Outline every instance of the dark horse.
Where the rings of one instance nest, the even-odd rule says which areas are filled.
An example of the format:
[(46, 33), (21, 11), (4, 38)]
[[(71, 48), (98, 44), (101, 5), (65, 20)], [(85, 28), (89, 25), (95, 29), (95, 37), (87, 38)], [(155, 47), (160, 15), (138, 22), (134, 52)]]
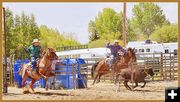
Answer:
[(144, 85), (140, 87), (143, 88), (144, 88), (146, 84), (145, 77), (149, 75), (152, 76), (154, 75), (153, 69), (152, 68), (148, 69), (147, 68), (143, 69), (141, 69), (134, 67), (136, 68), (131, 69), (133, 68), (129, 68), (123, 69), (121, 71), (117, 76), (116, 81), (115, 79), (115, 83), (116, 85), (118, 81), (119, 83), (119, 87), (118, 85), (117, 91), (120, 91), (120, 80), (121, 80), (125, 81), (123, 83), (125, 87), (129, 90), (133, 90), (129, 87), (128, 83), (129, 81), (133, 81), (135, 84), (136, 85), (132, 87), (135, 88), (138, 86), (138, 83), (143, 82), (144, 82)]
[(36, 70), (32, 70), (31, 65), (30, 67), (30, 63), (26, 64), (23, 64), (21, 70), (20, 69), (19, 73), (22, 77), (23, 80), (22, 81), (23, 92), (25, 93), (24, 86), (27, 79), (27, 78), (31, 78), (32, 80), (30, 84), (30, 87), (34, 93), (33, 85), (36, 81), (37, 80), (41, 78), (47, 79), (46, 80), (46, 90), (48, 90), (48, 77), (56, 76), (55, 75), (55, 73), (52, 73), (52, 67), (51, 67), (53, 60), (58, 59), (58, 56), (57, 56), (52, 48), (48, 48), (43, 52), (43, 56), (37, 63), (38, 68)]
[[(128, 68), (128, 64), (131, 62), (136, 61), (136, 57), (134, 49), (130, 48), (128, 48), (126, 53), (120, 58), (117, 58), (114, 63), (112, 67), (113, 69), (112, 68), (113, 73), (113, 77), (119, 73), (121, 69)], [(109, 73), (110, 71), (109, 64), (108, 64), (106, 59), (104, 59), (96, 63), (92, 66), (92, 77), (94, 76), (94, 72), (96, 69), (97, 73), (94, 79), (93, 84), (94, 85), (98, 77), (98, 82), (100, 82), (100, 80), (101, 76)]]

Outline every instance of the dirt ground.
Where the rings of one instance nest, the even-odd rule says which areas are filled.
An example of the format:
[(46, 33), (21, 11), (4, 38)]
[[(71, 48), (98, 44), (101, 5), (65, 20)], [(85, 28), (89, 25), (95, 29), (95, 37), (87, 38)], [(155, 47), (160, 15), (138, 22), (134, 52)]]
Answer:
[[(45, 91), (45, 89), (41, 88), (35, 88), (35, 92), (33, 95), (32, 93), (24, 94), (22, 93), (22, 89), (17, 88), (13, 87), (9, 87), (8, 89), (8, 93), (4, 94), (3, 95), (3, 100), (129, 100), (127, 99), (134, 100), (164, 100), (165, 94), (165, 87), (176, 86), (178, 85), (178, 81), (156, 81), (148, 82), (144, 88), (137, 87), (134, 91), (130, 91), (126, 89), (125, 88), (125, 87), (121, 85), (120, 90), (120, 92), (116, 92), (116, 86), (112, 83), (105, 81), (107, 82), (101, 82), (93, 86), (91, 85), (92, 81), (89, 81), (88, 88), (84, 89), (80, 89), (72, 90), (74, 89), (68, 90), (51, 90)], [(141, 85), (143, 84), (138, 84)]]

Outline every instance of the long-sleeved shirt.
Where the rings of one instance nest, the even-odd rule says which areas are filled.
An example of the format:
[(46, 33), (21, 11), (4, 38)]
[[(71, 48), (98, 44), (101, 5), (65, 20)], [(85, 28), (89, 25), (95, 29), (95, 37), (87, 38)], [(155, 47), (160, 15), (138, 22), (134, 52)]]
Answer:
[(32, 45), (28, 48), (28, 52), (30, 52), (30, 56), (33, 57), (38, 57), (36, 58), (40, 57), (41, 49), (41, 47), (40, 46), (36, 46)]
[(119, 50), (123, 51), (124, 52), (126, 51), (119, 45), (110, 45), (110, 43), (107, 43), (106, 46), (108, 48), (111, 50), (111, 54), (115, 57), (117, 57), (117, 54)]

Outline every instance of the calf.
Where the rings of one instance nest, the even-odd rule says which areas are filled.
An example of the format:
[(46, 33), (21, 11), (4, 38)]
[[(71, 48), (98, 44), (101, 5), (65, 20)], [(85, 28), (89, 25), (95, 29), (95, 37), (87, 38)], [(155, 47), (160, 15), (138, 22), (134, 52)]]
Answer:
[[(132, 81), (136, 84), (135, 85), (133, 88), (137, 87), (138, 85), (138, 83), (143, 82), (144, 82), (144, 85), (140, 87), (143, 88), (144, 88), (146, 84), (146, 81), (144, 80), (146, 76), (151, 75), (149, 76), (153, 76), (154, 74), (153, 70), (151, 69), (143, 69), (135, 68), (133, 69), (129, 68), (125, 68), (127, 69), (122, 69), (120, 73), (117, 75), (116, 74), (116, 78), (115, 85), (119, 79), (119, 78), (124, 81), (123, 83), (125, 87), (129, 90), (133, 90), (128, 86), (128, 82), (131, 81)], [(118, 89), (119, 91), (119, 88)]]

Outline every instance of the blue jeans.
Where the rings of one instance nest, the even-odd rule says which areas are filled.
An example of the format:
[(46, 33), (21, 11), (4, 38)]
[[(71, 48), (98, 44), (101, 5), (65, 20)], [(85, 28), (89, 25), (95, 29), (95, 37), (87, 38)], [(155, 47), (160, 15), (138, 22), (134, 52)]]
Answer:
[(115, 58), (114, 55), (111, 55), (110, 58), (110, 69), (112, 69), (113, 62)]
[(31, 57), (32, 68), (35, 69), (36, 69), (36, 61), (37, 57)]

